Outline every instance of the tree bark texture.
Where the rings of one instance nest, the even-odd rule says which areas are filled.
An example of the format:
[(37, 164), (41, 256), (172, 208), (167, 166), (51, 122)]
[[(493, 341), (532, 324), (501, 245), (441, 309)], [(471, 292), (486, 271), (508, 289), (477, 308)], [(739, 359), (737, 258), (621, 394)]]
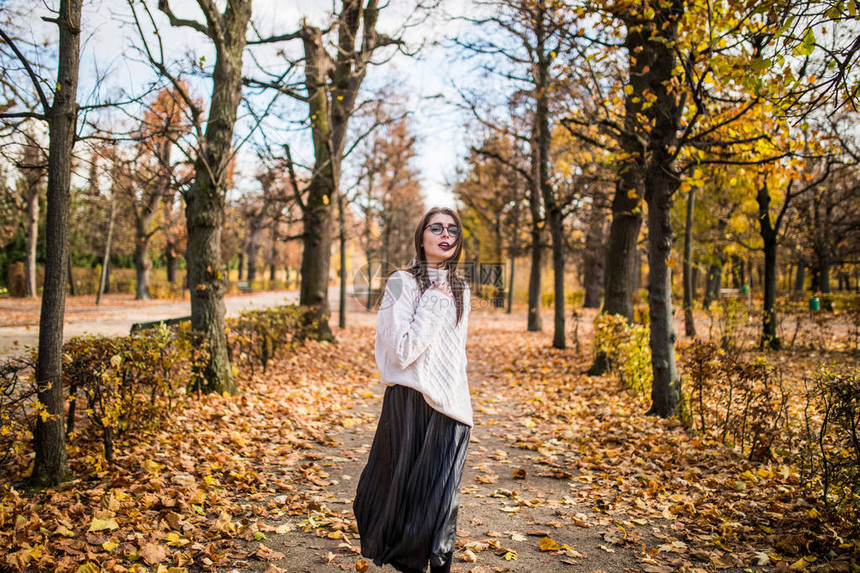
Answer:
[(37, 258), (38, 228), (40, 207), (39, 202), (39, 191), (45, 175), (41, 151), (36, 145), (25, 145), (19, 171), (23, 174), (22, 183), (26, 206), (27, 250), (25, 269), (26, 288), (25, 297), (37, 297)]
[(772, 222), (770, 212), (770, 203), (771, 199), (768, 186), (765, 182), (759, 189), (756, 197), (759, 209), (759, 226), (760, 234), (763, 240), (763, 248), (765, 260), (764, 283), (764, 301), (763, 324), (761, 343), (763, 349), (779, 350), (781, 343), (777, 335), (776, 294), (777, 248), (777, 231)]
[(541, 302), (543, 254), (542, 237), (542, 229), (545, 223), (541, 215), (542, 201), (542, 195), (540, 185), (540, 176), (537, 137), (535, 132), (532, 141), (532, 178), (529, 190), (529, 207), (531, 215), (531, 226), (530, 263), (528, 290), (527, 298), (528, 302), (527, 330), (531, 332), (542, 332)]
[(331, 251), (333, 236), (334, 205), (337, 199), (342, 162), (350, 118), (354, 110), (358, 94), (373, 53), (377, 48), (392, 43), (391, 39), (377, 33), (378, 0), (342, 0), (338, 23), (338, 36), (335, 57), (329, 56), (321, 29), (305, 24), (301, 32), (305, 57), (305, 80), (313, 139), (314, 157), (314, 169), (303, 210), (304, 231), (303, 236), (304, 246), (301, 269), (300, 304), (317, 308), (317, 338), (331, 341), (333, 337), (328, 321), (330, 316), (328, 291)]
[(541, 228), (533, 224), (531, 232), (530, 261), (531, 264), (529, 274), (527, 330), (531, 332), (538, 332), (542, 331), (541, 303), (541, 283), (542, 259)]
[(636, 164), (628, 163), (619, 175), (612, 204), (612, 218), (606, 253), (606, 270), (603, 307), (601, 312), (607, 314), (617, 314), (625, 317), (628, 322), (632, 322), (634, 315), (633, 295), (635, 291), (637, 264), (637, 243), (642, 223), (641, 194), (641, 180), (637, 171), (640, 167)]
[(642, 78), (646, 88), (638, 95), (653, 94), (655, 103), (643, 112), (649, 123), (646, 133), (640, 135), (648, 140), (647, 156), (643, 179), (646, 201), (648, 205), (648, 234), (650, 342), (653, 378), (651, 393), (652, 405), (648, 413), (666, 417), (674, 415), (681, 400), (681, 383), (675, 363), (675, 334), (673, 322), (670, 258), (673, 239), (671, 223), (671, 211), (673, 196), (681, 181), (674, 170), (672, 148), (677, 142), (677, 131), (680, 125), (681, 105), (670, 87), (676, 61), (673, 46), (677, 33), (678, 23), (684, 11), (683, 0), (673, 0), (653, 6), (654, 18), (629, 23), (626, 45), (638, 62), (648, 67)]
[(551, 134), (549, 124), (549, 104), (548, 99), (550, 79), (549, 72), (551, 57), (546, 46), (545, 11), (543, 4), (538, 3), (535, 8), (534, 29), (535, 33), (537, 62), (534, 73), (536, 105), (535, 114), (535, 136), (536, 152), (533, 156), (537, 162), (535, 177), (546, 211), (552, 243), (552, 253), (554, 284), (554, 317), (553, 348), (565, 349), (565, 307), (564, 274), (565, 267), (564, 254), (565, 247), (562, 206), (558, 202), (550, 183), (550, 152)]
[(116, 197), (112, 192), (109, 207), (108, 226), (103, 257), (103, 260), (98, 289), (95, 302), (98, 306), (100, 303), (101, 297), (104, 291), (108, 276), (109, 264), (115, 215)]
[(346, 266), (347, 262), (346, 251), (346, 233), (345, 210), (344, 203), (345, 199), (341, 193), (338, 197), (339, 242), (340, 256), (340, 274), (339, 307), (339, 328), (346, 328), (346, 307), (347, 275)]
[(225, 314), (224, 295), (227, 279), (222, 269), (221, 254), (221, 236), (224, 220), (229, 164), (233, 156), (233, 132), (241, 96), (242, 78), (242, 62), (246, 32), (251, 14), (251, 0), (233, 0), (227, 3), (223, 14), (206, 11), (209, 31), (216, 48), (212, 95), (204, 139), (194, 166), (194, 179), (186, 197), (188, 283), (191, 296), (191, 322), (193, 330), (208, 353), (208, 358), (200, 373), (202, 389), (208, 392), (233, 393), (237, 391), (228, 357), (224, 322)]
[(38, 189), (38, 185), (27, 188), (27, 248), (26, 275), (27, 297), (37, 297), (36, 265), (38, 234), (39, 208)]
[[(645, 60), (634, 55), (639, 48), (636, 35), (628, 34), (626, 45), (630, 72), (629, 83), (634, 90), (625, 96), (625, 114), (624, 123), (626, 135), (620, 141), (623, 153), (619, 166), (611, 208), (612, 215), (608, 240), (606, 249), (604, 295), (602, 314), (621, 315), (629, 322), (633, 322), (634, 314), (633, 296), (637, 287), (639, 260), (637, 246), (642, 220), (642, 202), (644, 185), (642, 180), (643, 164), (643, 152), (641, 140), (634, 136), (642, 106), (640, 94), (648, 87), (645, 81)], [(598, 352), (587, 374), (592, 375), (602, 375), (608, 370), (609, 364), (604, 353)]]
[(172, 284), (176, 284), (177, 256), (178, 242), (174, 236), (171, 226), (172, 224), (172, 206), (174, 202), (174, 193), (169, 192), (167, 197), (163, 200), (163, 210), (165, 225), (165, 242), (164, 253), (166, 273), (166, 280)]
[(605, 235), (606, 221), (605, 212), (601, 209), (593, 207), (589, 216), (589, 222), (585, 242), (585, 249), (583, 253), (583, 278), (585, 292), (583, 308), (600, 308), (605, 281), (605, 272), (606, 244)]
[(150, 273), (152, 265), (148, 255), (150, 240), (152, 236), (148, 231), (143, 231), (141, 226), (146, 225), (147, 230), (153, 217), (147, 217), (145, 220), (140, 222), (137, 226), (134, 257), (136, 276), (136, 285), (135, 300), (151, 300), (151, 295), (149, 287), (150, 281)]
[[(136, 274), (136, 293), (135, 300), (147, 300), (151, 298), (150, 287), (150, 274), (152, 263), (149, 257), (149, 245), (154, 232), (151, 228), (153, 220), (160, 204), (168, 194), (170, 187), (170, 175), (162, 173), (153, 180), (153, 189), (145, 189), (142, 194), (142, 203), (134, 202), (135, 228), (135, 251), (134, 255)], [(158, 156), (160, 168), (169, 165), (171, 146), (169, 141), (156, 145), (156, 152)]]
[(80, 48), (81, 0), (60, 0), (58, 20), (59, 36), (57, 88), (52, 105), (47, 112), (49, 128), (49, 146), (46, 227), (46, 261), (40, 320), (38, 356), (35, 375), (38, 386), (38, 400), (48, 417), (36, 416), (34, 435), (35, 457), (31, 481), (40, 486), (56, 485), (64, 479), (67, 471), (67, 458), (64, 427), (64, 402), (62, 388), (62, 363), (63, 321), (67, 278), (71, 166), (77, 119), (76, 96), (77, 92)]
[(804, 260), (800, 259), (797, 265), (797, 269), (795, 274), (794, 281), (793, 291), (796, 293), (802, 293), (804, 289), (805, 283), (805, 278), (806, 265)]
[(691, 186), (687, 194), (686, 209), (686, 215), (684, 239), (683, 271), (683, 299), (685, 326), (685, 334), (689, 337), (696, 337), (696, 331), (693, 313), (693, 304), (694, 296), (692, 250), (693, 238), (693, 220), (695, 196), (695, 188)]
[(262, 228), (255, 226), (249, 230), (246, 252), (247, 278), (248, 282), (256, 280), (257, 276), (260, 244)]

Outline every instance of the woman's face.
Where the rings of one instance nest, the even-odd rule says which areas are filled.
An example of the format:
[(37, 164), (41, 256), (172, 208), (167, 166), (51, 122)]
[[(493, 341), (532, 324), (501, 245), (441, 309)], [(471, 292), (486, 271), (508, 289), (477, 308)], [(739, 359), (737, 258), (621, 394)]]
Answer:
[[(423, 234), (422, 244), (428, 265), (438, 267), (450, 258), (459, 240), (459, 236), (452, 236), (449, 232), (449, 226), (457, 226), (454, 218), (449, 215), (442, 213), (435, 213), (426, 224)], [(438, 235), (433, 233), (430, 226), (434, 224), (442, 224), (442, 232)]]

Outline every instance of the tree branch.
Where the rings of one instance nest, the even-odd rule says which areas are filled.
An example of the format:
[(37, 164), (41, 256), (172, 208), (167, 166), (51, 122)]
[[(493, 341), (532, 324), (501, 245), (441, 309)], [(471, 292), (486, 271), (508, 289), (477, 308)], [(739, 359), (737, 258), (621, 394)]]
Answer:
[(0, 118), (6, 119), (21, 118), (34, 119), (43, 120), (47, 120), (47, 115), (41, 114), (34, 112), (14, 112), (12, 113), (0, 113)]
[(24, 67), (30, 79), (33, 83), (43, 109), (44, 116), (48, 116), (51, 107), (37, 77), (30, 64), (30, 63), (19, 49), (13, 39), (8, 36), (2, 28), (0, 28), (0, 37), (8, 44)]
[(212, 34), (207, 26), (195, 20), (181, 19), (176, 17), (169, 5), (169, 0), (158, 0), (158, 9), (168, 17), (171, 26), (176, 27), (187, 27), (195, 30), (211, 38), (212, 38)]
[(292, 159), (290, 146), (288, 144), (284, 144), (285, 153), (288, 172), (291, 185), (294, 191), (296, 201), (302, 211), (305, 212), (307, 208), (303, 201), (302, 202), (301, 194), (298, 187), (298, 183), (294, 168), (294, 164)]
[(302, 30), (277, 36), (273, 36), (266, 38), (261, 38), (257, 40), (250, 40), (246, 41), (246, 45), (268, 44), (294, 40), (302, 37)]

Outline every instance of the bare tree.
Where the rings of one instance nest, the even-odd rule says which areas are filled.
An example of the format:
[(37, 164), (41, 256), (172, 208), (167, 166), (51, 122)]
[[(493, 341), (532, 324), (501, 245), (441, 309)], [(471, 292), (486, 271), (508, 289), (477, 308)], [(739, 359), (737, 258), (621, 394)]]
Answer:
[[(65, 306), (65, 291), (67, 282), (69, 199), (72, 157), (77, 121), (77, 95), (80, 49), (81, 0), (60, 0), (57, 15), (49, 20), (57, 25), (59, 30), (57, 77), (55, 82), (45, 82), (37, 75), (31, 62), (18, 47), (18, 43), (0, 27), (0, 36), (14, 53), (32, 84), (31, 88), (38, 98), (37, 111), (8, 111), (0, 114), (4, 118), (25, 117), (47, 121), (49, 138), (46, 233), (46, 263), (40, 319), (39, 346), (35, 377), (38, 385), (38, 401), (45, 414), (37, 417), (34, 435), (35, 457), (31, 480), (38, 485), (54, 485), (65, 479), (67, 468), (67, 457), (65, 443), (62, 377), (63, 318)], [(51, 102), (43, 87), (45, 83), (56, 87)]]
[[(318, 337), (329, 340), (333, 338), (329, 324), (328, 284), (335, 212), (339, 190), (343, 158), (346, 153), (350, 119), (355, 111), (362, 83), (377, 51), (387, 46), (403, 46), (402, 40), (377, 32), (377, 24), (381, 8), (377, 0), (342, 0), (332, 25), (325, 30), (305, 22), (297, 32), (253, 40), (248, 44), (263, 44), (297, 40), (302, 42), (304, 58), (303, 92), (284, 81), (286, 74), (277, 75), (273, 80), (248, 79), (247, 84), (263, 88), (275, 88), (308, 104), (307, 118), (312, 131), (314, 163), (304, 199), (299, 201), (303, 216), (304, 227), (301, 272), (300, 303), (317, 308)], [(327, 45), (329, 32), (336, 32), (331, 52)], [(414, 14), (420, 14), (426, 7), (419, 5)]]
[[(531, 267), (529, 285), (528, 331), (542, 330), (540, 311), (541, 300), (542, 244), (541, 237), (547, 224), (551, 238), (554, 281), (554, 326), (553, 347), (565, 348), (564, 274), (565, 258), (564, 211), (569, 204), (558, 190), (553, 188), (551, 148), (553, 115), (551, 94), (558, 91), (557, 71), (566, 59), (569, 46), (567, 39), (570, 12), (562, 4), (540, 0), (533, 2), (519, 2), (511, 0), (490, 0), (479, 4), (493, 13), (489, 16), (468, 19), (478, 26), (480, 37), (468, 40), (454, 40), (458, 45), (493, 62), (484, 66), (490, 72), (512, 82), (516, 86), (508, 100), (522, 112), (520, 119), (526, 122), (525, 132), (518, 136), (528, 142), (531, 160), (528, 172), (531, 193), (529, 203), (532, 218), (531, 241)], [(478, 106), (470, 101), (469, 106), (480, 123), (504, 133), (511, 134), (514, 121), (502, 122), (492, 121), (478, 111)]]
[[(20, 182), (20, 191), (26, 207), (27, 249), (27, 259), (25, 267), (28, 297), (37, 297), (36, 270), (36, 265), (39, 219), (39, 202), (40, 192), (46, 173), (46, 158), (41, 147), (31, 142), (25, 145), (18, 167), (22, 175)], [(32, 137), (28, 135), (28, 139), (32, 139)]]
[[(191, 304), (192, 328), (208, 352), (208, 359), (202, 369), (199, 383), (205, 391), (236, 393), (237, 389), (229, 362), (224, 326), (225, 308), (223, 299), (227, 278), (223, 271), (220, 239), (224, 222), (226, 195), (235, 151), (233, 137), (238, 108), (242, 94), (242, 64), (251, 12), (251, 0), (230, 0), (221, 12), (213, 0), (196, 0), (205, 18), (205, 22), (177, 17), (172, 10), (169, 0), (159, 0), (158, 7), (167, 17), (172, 26), (189, 28), (201, 34), (211, 41), (216, 54), (212, 75), (212, 91), (207, 119), (204, 128), (201, 109), (178, 78), (170, 72), (165, 61), (161, 37), (156, 30), (156, 48), (150, 47), (134, 2), (129, 0), (147, 58), (162, 77), (167, 79), (188, 110), (196, 143), (192, 152), (184, 150), (193, 161), (193, 179), (185, 195), (188, 239), (186, 253)], [(141, 7), (153, 28), (156, 23), (145, 3)]]

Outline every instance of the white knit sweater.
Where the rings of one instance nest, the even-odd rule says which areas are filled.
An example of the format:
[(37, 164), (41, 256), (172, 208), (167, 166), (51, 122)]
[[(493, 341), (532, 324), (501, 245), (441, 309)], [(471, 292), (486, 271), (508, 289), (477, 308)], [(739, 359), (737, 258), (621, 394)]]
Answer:
[[(429, 287), (422, 295), (416, 279), (409, 272), (401, 270), (394, 273), (388, 279), (377, 319), (375, 354), (381, 382), (386, 385), (398, 384), (420, 391), (430, 407), (468, 426), (473, 427), (473, 416), (466, 370), (466, 337), (470, 304), (470, 292), (467, 286), (463, 294), (464, 309), (460, 323), (456, 325), (456, 305), (453, 298)], [(438, 278), (447, 276), (447, 270), (428, 268), (431, 283)]]

